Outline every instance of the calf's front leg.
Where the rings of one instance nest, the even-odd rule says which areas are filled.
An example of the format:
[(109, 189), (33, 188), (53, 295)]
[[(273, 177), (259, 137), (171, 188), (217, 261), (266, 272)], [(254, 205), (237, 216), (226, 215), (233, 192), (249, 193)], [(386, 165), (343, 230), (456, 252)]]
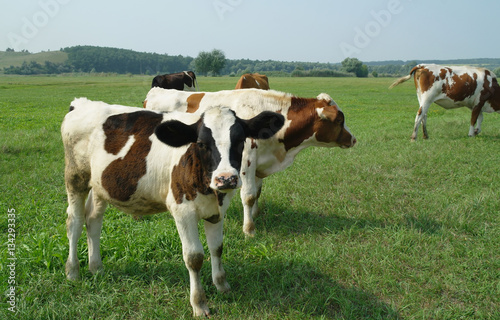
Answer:
[(173, 212), (174, 217), (178, 231), (182, 244), (183, 257), (186, 267), (189, 271), (190, 285), (190, 302), (193, 309), (194, 316), (210, 316), (210, 311), (207, 304), (207, 300), (201, 281), (200, 273), (204, 258), (203, 247), (199, 239), (198, 226), (198, 218), (195, 213), (186, 213), (179, 217)]

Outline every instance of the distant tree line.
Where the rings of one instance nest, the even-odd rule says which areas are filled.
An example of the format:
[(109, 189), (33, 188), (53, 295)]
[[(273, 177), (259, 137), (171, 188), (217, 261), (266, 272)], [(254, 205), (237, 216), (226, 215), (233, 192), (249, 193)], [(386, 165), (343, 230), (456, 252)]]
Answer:
[(4, 73), (7, 74), (32, 75), (41, 74), (54, 74), (69, 73), (73, 72), (73, 68), (69, 65), (64, 63), (55, 63), (47, 61), (43, 64), (33, 61), (28, 62), (24, 61), (21, 66), (12, 66), (4, 68)]
[[(221, 50), (215, 49), (210, 52), (201, 51), (196, 58), (186, 56), (139, 52), (124, 49), (90, 46), (76, 46), (60, 49), (68, 54), (68, 60), (63, 63), (46, 62), (42, 64), (34, 61), (24, 63), (20, 66), (11, 66), (3, 69), (3, 73), (28, 75), (35, 74), (52, 74), (78, 72), (85, 72), (152, 75), (192, 70), (201, 75), (207, 75), (216, 76), (220, 75), (239, 76), (244, 73), (253, 72), (265, 73), (269, 76), (304, 77), (343, 77), (347, 76), (366, 77), (370, 76), (377, 77), (398, 76), (407, 75), (412, 68), (419, 63), (427, 63), (431, 61), (405, 61), (362, 62), (356, 58), (347, 58), (341, 63), (297, 62), (290, 62), (269, 60), (227, 59)], [(500, 75), (500, 59), (472, 59), (467, 61), (461, 60), (433, 61), (439, 64), (468, 64), (486, 67)], [(14, 51), (10, 47), (7, 51)]]
[(130, 73), (133, 74), (148, 74), (171, 73), (184, 70), (188, 70), (193, 58), (181, 56), (170, 56), (165, 54), (149, 53), (143, 53), (130, 50), (113, 48), (88, 46), (76, 46), (62, 49), (68, 54), (68, 62), (77, 72), (112, 72), (122, 74)]

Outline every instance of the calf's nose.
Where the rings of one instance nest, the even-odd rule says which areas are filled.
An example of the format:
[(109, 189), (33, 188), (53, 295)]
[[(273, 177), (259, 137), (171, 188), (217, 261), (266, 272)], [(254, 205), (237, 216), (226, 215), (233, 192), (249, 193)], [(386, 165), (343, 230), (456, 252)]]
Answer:
[(238, 187), (238, 184), (239, 180), (237, 175), (229, 174), (230, 173), (226, 174), (221, 174), (214, 178), (215, 186), (218, 190), (234, 189)]

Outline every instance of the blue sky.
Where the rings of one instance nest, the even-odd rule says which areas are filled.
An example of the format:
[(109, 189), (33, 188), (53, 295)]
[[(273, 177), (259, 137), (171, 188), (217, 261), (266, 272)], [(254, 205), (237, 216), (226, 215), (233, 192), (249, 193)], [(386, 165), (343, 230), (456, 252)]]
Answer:
[(500, 58), (499, 24), (500, 0), (309, 0), (305, 1), (283, 0), (151, 0), (136, 1), (92, 0), (44, 0), (20, 1), (0, 0), (0, 50), (11, 48), (33, 52), (52, 50), (78, 45), (90, 45), (116, 47), (145, 52), (163, 53), (196, 57), (200, 51), (221, 50), (231, 59), (246, 59), (321, 62), (340, 62), (347, 57), (356, 57), (363, 61), (483, 58)]

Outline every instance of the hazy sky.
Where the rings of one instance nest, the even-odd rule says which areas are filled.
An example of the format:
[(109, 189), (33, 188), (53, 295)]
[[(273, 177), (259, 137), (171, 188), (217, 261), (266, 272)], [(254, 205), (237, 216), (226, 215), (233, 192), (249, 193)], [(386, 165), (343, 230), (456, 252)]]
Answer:
[(260, 0), (144, 0), (140, 1), (88, 0), (26, 0), (20, 1), (0, 0), (0, 50), (11, 48), (33, 52), (52, 50), (78, 45), (106, 46), (173, 55), (197, 56), (199, 52), (221, 49), (229, 59), (246, 59), (321, 62), (340, 62), (347, 57), (356, 57), (363, 61), (481, 58), (500, 58), (500, 0)]

